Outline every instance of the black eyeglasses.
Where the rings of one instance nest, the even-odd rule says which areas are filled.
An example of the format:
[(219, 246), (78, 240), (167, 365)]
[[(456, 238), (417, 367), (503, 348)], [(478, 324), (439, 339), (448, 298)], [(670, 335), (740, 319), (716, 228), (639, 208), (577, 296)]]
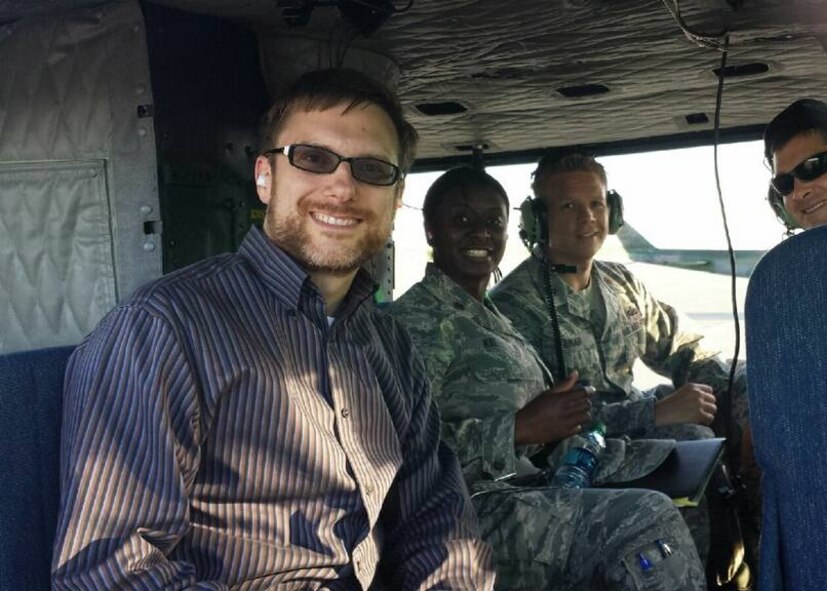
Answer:
[(794, 179), (798, 179), (802, 181), (811, 181), (827, 173), (827, 152), (822, 152), (806, 159), (799, 164), (789, 172), (777, 175), (772, 178), (771, 183), (774, 189), (782, 196), (786, 196), (790, 194), (794, 187)]
[(402, 175), (400, 169), (394, 164), (374, 158), (364, 157), (344, 157), (328, 149), (317, 146), (302, 144), (291, 144), (269, 150), (262, 154), (267, 155), (281, 153), (286, 155), (290, 164), (295, 167), (308, 172), (319, 174), (332, 174), (342, 161), (350, 164), (352, 176), (357, 180), (369, 184), (379, 186), (390, 186), (397, 182)]

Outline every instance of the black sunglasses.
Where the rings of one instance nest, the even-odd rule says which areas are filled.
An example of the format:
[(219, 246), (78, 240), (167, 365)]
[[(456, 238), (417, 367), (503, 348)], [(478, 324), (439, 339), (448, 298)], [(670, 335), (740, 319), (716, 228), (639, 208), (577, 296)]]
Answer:
[(790, 194), (794, 187), (794, 179), (798, 179), (802, 181), (811, 181), (827, 173), (827, 152), (822, 152), (806, 159), (796, 166), (790, 172), (777, 175), (772, 178), (771, 183), (773, 187), (782, 197)]
[(298, 169), (317, 174), (332, 174), (342, 161), (350, 164), (352, 176), (357, 180), (369, 184), (379, 186), (391, 186), (403, 175), (396, 165), (379, 159), (366, 157), (345, 157), (323, 147), (304, 144), (290, 144), (263, 152), (265, 156), (281, 153), (286, 155), (290, 164)]

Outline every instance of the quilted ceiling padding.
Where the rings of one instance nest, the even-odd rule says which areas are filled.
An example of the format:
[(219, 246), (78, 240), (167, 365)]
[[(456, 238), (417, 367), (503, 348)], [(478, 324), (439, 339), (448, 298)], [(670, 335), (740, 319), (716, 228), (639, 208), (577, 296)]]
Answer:
[[(362, 68), (365, 55), (374, 54), (370, 67), (380, 64), (378, 72), (398, 71), (398, 88), (409, 114), (422, 136), (419, 157), (437, 158), (461, 155), (454, 146), (487, 143), (491, 152), (519, 152), (557, 145), (590, 144), (676, 135), (712, 129), (717, 79), (711, 71), (719, 65), (720, 52), (692, 44), (682, 33), (666, 6), (676, 0), (413, 0), (410, 10), (393, 15), (369, 38), (351, 34), (334, 7), (316, 6), (306, 27), (287, 28), (273, 0), (155, 0), (164, 5), (246, 20), (259, 30), (270, 87), (276, 90), (303, 69), (331, 64), (345, 53)], [(727, 81), (723, 102), (722, 127), (760, 126), (785, 105), (800, 96), (827, 97), (827, 56), (823, 47), (827, 34), (827, 0), (685, 0), (679, 3), (684, 22), (697, 32), (717, 33), (725, 28), (731, 32), (730, 66), (758, 62), (768, 66), (766, 73)], [(428, 117), (417, 111), (416, 104), (456, 100), (467, 108), (465, 113)], [(599, 83), (610, 90), (604, 95), (566, 99), (556, 88)], [(0, 21), (31, 5), (20, 0), (0, 0)], [(704, 114), (708, 122), (690, 125), (685, 116)], [(406, 0), (393, 0), (399, 8), (407, 4)]]
[[(455, 146), (485, 142), (491, 151), (522, 151), (557, 145), (590, 144), (664, 136), (712, 128), (717, 80), (712, 71), (720, 65), (720, 52), (695, 45), (685, 37), (662, 1), (534, 0), (507, 2), (492, 0), (456, 0), (452, 2), (415, 1), (409, 12), (393, 16), (370, 41), (356, 40), (352, 45), (386, 55), (400, 68), (399, 91), (421, 135), (420, 156), (428, 158), (458, 155)], [(797, 96), (827, 96), (827, 56), (818, 37), (827, 31), (827, 2), (747, 2), (743, 9), (734, 12), (725, 1), (682, 2), (684, 20), (696, 30), (718, 32), (726, 26), (731, 32), (730, 66), (762, 61), (769, 71), (753, 77), (728, 81), (724, 93), (722, 126), (737, 127), (762, 124)], [(457, 100), (469, 110), (457, 115), (426, 117), (418, 112), (414, 104)], [(566, 98), (555, 89), (586, 84), (602, 84), (610, 91), (597, 97)], [(705, 113), (709, 123), (689, 125), (686, 115)]]
[[(720, 53), (693, 45), (680, 32), (662, 2), (524, 2), (504, 3), (488, 2), (489, 11), (471, 16), (442, 16), (456, 21), (456, 29), (473, 30), (477, 21), (486, 43), (459, 38), (451, 43), (443, 34), (429, 44), (435, 51), (409, 65), (402, 57), (402, 71), (426, 71), (431, 74), (421, 81), (402, 74), (402, 96), (449, 97), (469, 105), (469, 113), (448, 124), (418, 116), (415, 121), (423, 137), (422, 156), (448, 155), (452, 146), (473, 141), (488, 142), (497, 150), (517, 151), (549, 146), (606, 142), (676, 134), (698, 129), (687, 124), (685, 115), (705, 112), (710, 123), (697, 128), (712, 128), (717, 80), (712, 71), (719, 66)], [(718, 18), (693, 17), (690, 10), (685, 18), (702, 30), (717, 30), (725, 18), (733, 20), (729, 64), (763, 61), (771, 67), (765, 75), (726, 84), (721, 125), (731, 127), (765, 123), (773, 113), (799, 95), (827, 96), (827, 57), (822, 46), (800, 26), (786, 27), (765, 24), (773, 20), (753, 13), (711, 13)], [(587, 84), (603, 84), (611, 91), (600, 96), (577, 99), (563, 97), (556, 88)], [(827, 3), (818, 12), (811, 2), (811, 28), (824, 27), (827, 22)], [(691, 2), (686, 7), (720, 7), (723, 2)], [(801, 33), (779, 41), (778, 37), (794, 31)], [(497, 27), (484, 27), (485, 23), (497, 22)]]

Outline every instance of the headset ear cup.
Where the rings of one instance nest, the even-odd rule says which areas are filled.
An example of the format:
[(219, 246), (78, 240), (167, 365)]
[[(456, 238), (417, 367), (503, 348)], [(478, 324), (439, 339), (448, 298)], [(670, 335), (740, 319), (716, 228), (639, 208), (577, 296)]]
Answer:
[(623, 204), (621, 196), (614, 190), (607, 191), (606, 199), (609, 212), (609, 216), (608, 234), (616, 234), (624, 224), (623, 211)]
[(537, 242), (541, 244), (548, 244), (548, 213), (546, 205), (542, 200), (536, 198), (533, 200), (534, 204), (535, 214), (537, 229)]
[(531, 249), (536, 242), (536, 224), (533, 201), (530, 196), (524, 199), (519, 208), (520, 214), (520, 238), (529, 250)]
[(800, 226), (785, 208), (783, 202), (783, 197), (770, 185), (768, 192), (768, 201), (773, 211), (778, 218), (784, 225), (790, 231), (801, 228)]
[(520, 212), (520, 237), (529, 249), (539, 243), (545, 243), (547, 234), (547, 221), (545, 204), (541, 200), (528, 196), (521, 204), (519, 208)]

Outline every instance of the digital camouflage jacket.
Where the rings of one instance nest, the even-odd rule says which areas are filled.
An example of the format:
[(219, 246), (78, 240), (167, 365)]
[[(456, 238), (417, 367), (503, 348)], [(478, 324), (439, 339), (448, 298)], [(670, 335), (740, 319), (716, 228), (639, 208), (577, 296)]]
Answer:
[[(607, 425), (609, 434), (643, 434), (652, 429), (654, 422), (654, 398), (634, 386), (632, 368), (638, 358), (652, 370), (670, 379), (676, 388), (689, 381), (710, 385), (719, 398), (728, 385), (729, 364), (705, 343), (702, 336), (685, 328), (687, 321), (670, 306), (655, 299), (638, 279), (622, 264), (594, 261), (592, 271), (593, 287), (598, 289), (604, 310), (599, 311), (597, 324), (591, 309), (591, 300), (577, 297), (576, 293), (556, 275), (551, 276), (566, 371), (578, 370), (580, 377), (596, 388), (597, 417)], [(499, 309), (532, 344), (552, 371), (558, 371), (551, 319), (548, 309), (541, 261), (531, 256), (501, 281), (489, 294)], [(748, 414), (745, 373), (742, 366), (737, 373), (732, 402), (732, 419), (739, 432), (746, 422)]]

